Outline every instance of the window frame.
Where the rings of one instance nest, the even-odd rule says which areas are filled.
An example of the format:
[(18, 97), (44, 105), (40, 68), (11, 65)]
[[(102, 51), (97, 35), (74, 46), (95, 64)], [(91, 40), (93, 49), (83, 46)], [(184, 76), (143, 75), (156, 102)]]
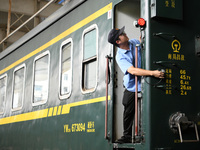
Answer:
[[(73, 61), (73, 42), (72, 38), (68, 38), (68, 39), (62, 42), (60, 47), (60, 51), (59, 66), (59, 89), (58, 87), (59, 91), (59, 96), (60, 100), (62, 100), (70, 97), (72, 92), (72, 90), (73, 86), (72, 88), (73, 83), (72, 85), (73, 77), (72, 75), (73, 69), (72, 65)], [(70, 90), (68, 94), (62, 95), (61, 94), (61, 85), (62, 77), (61, 79), (62, 73), (62, 52), (63, 48), (62, 50), (63, 46), (64, 46), (68, 44), (70, 44), (71, 42), (71, 53), (70, 51), (71, 57), (71, 63), (70, 65), (71, 69), (70, 67), (71, 72), (70, 75), (71, 73), (71, 78), (70, 82), (71, 82), (70, 86)]]
[[(98, 83), (98, 69), (99, 71), (98, 67), (99, 65), (98, 59), (99, 43), (98, 39), (99, 35), (99, 30), (97, 24), (94, 24), (90, 26), (83, 31), (82, 36), (82, 55), (81, 62), (82, 60), (81, 65), (81, 81), (80, 85), (81, 91), (83, 94), (91, 93), (95, 91), (97, 87)], [(89, 32), (93, 30), (96, 30), (96, 55), (84, 60), (84, 38), (85, 34), (89, 33)], [(88, 64), (86, 63), (91, 62), (95, 59), (97, 60), (95, 60), (96, 62), (96, 80), (95, 87), (90, 89), (86, 89), (84, 88), (85, 76), (84, 77), (85, 69), (84, 64)]]
[(4, 74), (0, 76), (0, 80), (4, 78), (6, 78), (5, 84), (5, 101), (3, 103), (4, 107), (3, 105), (3, 111), (0, 111), (0, 114), (3, 114), (5, 110), (6, 105), (5, 107), (7, 95), (7, 83), (8, 79), (7, 78), (8, 78), (7, 74)]
[[(19, 66), (14, 69), (13, 73), (13, 77), (12, 90), (12, 95), (11, 100), (12, 98), (12, 104), (11, 111), (15, 111), (20, 110), (23, 108), (24, 98), (25, 89), (25, 85), (26, 71), (26, 66), (27, 65), (23, 64)], [(22, 103), (21, 107), (19, 107), (13, 108), (13, 103), (14, 99), (13, 98), (14, 94), (14, 90), (15, 78), (15, 72), (23, 68), (24, 68), (24, 73), (23, 86), (22, 99)]]
[[(48, 50), (44, 52), (35, 57), (33, 63), (33, 76), (32, 85), (32, 89), (31, 100), (32, 106), (36, 106), (41, 105), (47, 103), (49, 96), (49, 85), (50, 79), (49, 81), (50, 77), (50, 54), (49, 50)], [(48, 99), (37, 102), (34, 103), (34, 88), (35, 74), (35, 62), (41, 58), (47, 55), (48, 57), (48, 78), (47, 93), (47, 98)]]

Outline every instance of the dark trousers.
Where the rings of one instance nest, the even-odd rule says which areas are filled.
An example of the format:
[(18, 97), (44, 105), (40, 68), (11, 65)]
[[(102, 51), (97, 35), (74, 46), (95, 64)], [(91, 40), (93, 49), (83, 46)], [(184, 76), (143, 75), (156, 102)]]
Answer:
[(132, 137), (132, 129), (133, 121), (135, 113), (135, 93), (133, 92), (131, 92), (127, 90), (125, 90), (124, 93), (123, 98), (124, 112), (123, 117), (123, 121), (124, 133), (123, 133), (125, 137)]

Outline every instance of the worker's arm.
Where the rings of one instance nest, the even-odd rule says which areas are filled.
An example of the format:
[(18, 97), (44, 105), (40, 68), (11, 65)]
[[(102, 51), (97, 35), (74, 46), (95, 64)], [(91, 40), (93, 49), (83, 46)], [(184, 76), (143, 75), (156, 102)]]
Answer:
[(156, 70), (150, 71), (152, 70), (147, 70), (139, 68), (136, 68), (132, 66), (128, 68), (127, 72), (133, 75), (140, 76), (153, 76), (159, 78), (164, 78), (164, 73), (160, 71)]

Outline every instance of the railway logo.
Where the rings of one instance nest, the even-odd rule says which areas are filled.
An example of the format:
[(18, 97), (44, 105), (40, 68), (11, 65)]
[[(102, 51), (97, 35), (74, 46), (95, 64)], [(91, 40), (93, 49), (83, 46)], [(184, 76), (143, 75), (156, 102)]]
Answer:
[(174, 52), (179, 53), (180, 49), (181, 49), (181, 45), (179, 41), (176, 39), (174, 40), (173, 40), (171, 44), (173, 51)]

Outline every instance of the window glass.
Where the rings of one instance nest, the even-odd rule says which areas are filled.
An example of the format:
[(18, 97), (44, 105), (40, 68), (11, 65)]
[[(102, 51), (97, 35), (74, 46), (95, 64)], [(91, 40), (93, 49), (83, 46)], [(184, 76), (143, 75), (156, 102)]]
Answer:
[(24, 83), (25, 71), (24, 73), (25, 68), (24, 67), (14, 72), (14, 78), (13, 93), (13, 101), (12, 108), (14, 109), (22, 107), (23, 96), (24, 92), (23, 93), (24, 87)]
[(83, 70), (82, 77), (82, 87), (83, 91), (90, 90), (94, 90), (97, 82), (97, 29), (94, 27), (93, 27), (87, 32), (85, 32), (83, 42), (83, 65), (82, 72)]
[(71, 89), (71, 43), (69, 43), (63, 46), (62, 47), (61, 62), (61, 69), (62, 67), (61, 72), (62, 70), (61, 75), (61, 84), (60, 95), (62, 96), (70, 93)]
[(0, 79), (0, 112), (1, 114), (4, 110), (4, 107), (6, 95), (6, 76), (5, 76), (1, 78)]
[(88, 32), (88, 33), (85, 34), (84, 39), (84, 59), (87, 59), (96, 55), (96, 29), (92, 29), (94, 30)]
[(47, 101), (48, 95), (48, 78), (49, 74), (48, 76), (49, 68), (48, 70), (49, 62), (49, 55), (44, 55), (46, 56), (41, 57), (35, 61), (34, 74), (34, 81), (33, 98), (33, 103), (44, 101)]
[(91, 89), (95, 87), (96, 83), (96, 61), (91, 61), (93, 62), (87, 63), (85, 65), (85, 71), (86, 69), (85, 74), (85, 89)]

